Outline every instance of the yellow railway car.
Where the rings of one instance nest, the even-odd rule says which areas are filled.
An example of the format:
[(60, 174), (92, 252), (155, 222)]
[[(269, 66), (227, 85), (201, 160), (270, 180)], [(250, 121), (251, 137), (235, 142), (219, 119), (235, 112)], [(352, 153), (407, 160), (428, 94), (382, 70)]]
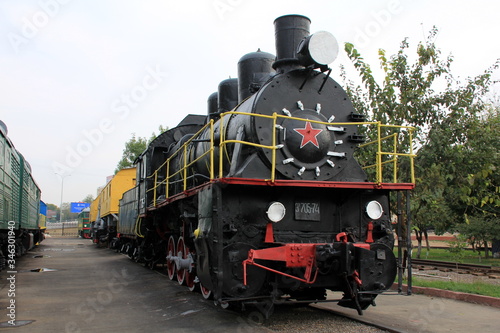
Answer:
[(92, 224), (92, 238), (95, 243), (106, 243), (114, 237), (116, 236), (116, 231), (118, 219), (119, 201), (122, 197), (123, 193), (132, 188), (136, 185), (136, 167), (132, 168), (126, 168), (117, 172), (109, 182), (102, 188), (97, 197), (92, 203), (90, 209), (90, 220)]

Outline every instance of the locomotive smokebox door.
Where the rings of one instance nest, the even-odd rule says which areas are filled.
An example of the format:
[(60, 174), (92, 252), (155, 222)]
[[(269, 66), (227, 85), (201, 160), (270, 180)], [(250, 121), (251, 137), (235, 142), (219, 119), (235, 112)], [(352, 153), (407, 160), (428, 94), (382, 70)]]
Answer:
[[(329, 150), (334, 150), (335, 145), (335, 141), (332, 137), (332, 133), (329, 132), (326, 125), (292, 119), (284, 119), (282, 126), (286, 129), (286, 133), (279, 139), (285, 144), (283, 149), (288, 158), (294, 158), (294, 163), (301, 165), (312, 165), (319, 162), (323, 159), (327, 159), (327, 154)], [(325, 117), (313, 110), (306, 109), (291, 113), (293, 117), (305, 117), (310, 120), (326, 122)]]
[[(351, 142), (349, 138), (357, 133), (357, 125), (349, 118), (355, 111), (346, 93), (334, 80), (330, 79), (323, 73), (312, 73), (307, 70), (296, 69), (276, 76), (258, 92), (253, 109), (255, 114), (271, 115), (275, 112), (279, 117), (276, 122), (276, 139), (279, 148), (276, 152), (276, 169), (284, 179), (311, 180), (325, 181), (330, 180), (366, 181), (366, 175), (353, 159), (353, 155), (356, 145)], [(269, 129), (269, 119), (261, 117), (253, 117), (253, 132), (257, 143), (265, 145), (271, 145), (273, 141), (272, 133)], [(273, 160), (273, 155), (270, 149), (261, 150), (261, 157), (270, 164)], [(348, 125), (334, 125), (333, 121)], [(322, 93), (317, 92), (323, 86)]]

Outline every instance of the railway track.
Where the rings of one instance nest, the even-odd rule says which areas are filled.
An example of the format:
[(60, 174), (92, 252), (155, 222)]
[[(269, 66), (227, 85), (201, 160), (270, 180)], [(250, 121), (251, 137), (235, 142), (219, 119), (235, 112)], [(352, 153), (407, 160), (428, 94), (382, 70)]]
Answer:
[(412, 266), (418, 268), (419, 266), (426, 267), (434, 267), (437, 269), (447, 269), (459, 271), (467, 271), (471, 273), (476, 273), (493, 274), (500, 275), (500, 267), (495, 267), (486, 265), (470, 264), (466, 264), (454, 262), (439, 261), (420, 259), (412, 259)]

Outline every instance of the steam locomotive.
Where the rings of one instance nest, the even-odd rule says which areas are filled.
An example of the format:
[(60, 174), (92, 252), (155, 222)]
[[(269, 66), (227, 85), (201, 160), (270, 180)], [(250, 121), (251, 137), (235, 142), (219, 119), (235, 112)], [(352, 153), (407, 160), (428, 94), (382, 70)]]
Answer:
[[(376, 296), (390, 287), (396, 277), (397, 265), (393, 252), (394, 238), (391, 223), (391, 192), (411, 190), (414, 186), (413, 178), (400, 180), (403, 174), (396, 172), (402, 160), (411, 168), (413, 153), (397, 150), (405, 145), (391, 143), (408, 136), (400, 134), (411, 129), (366, 121), (365, 116), (357, 113), (344, 90), (330, 76), (331, 70), (328, 66), (338, 54), (338, 43), (329, 32), (309, 33), (310, 19), (300, 15), (287, 15), (275, 19), (276, 56), (259, 50), (242, 57), (238, 64), (238, 79), (225, 79), (208, 99), (208, 115), (189, 115), (177, 126), (158, 136), (136, 160), (136, 186), (124, 193), (120, 203), (119, 219), (111, 243), (113, 247), (150, 266), (165, 265), (169, 278), (194, 290), (199, 286), (203, 296), (223, 306), (256, 306), (268, 316), (275, 304), (286, 302), (317, 302), (326, 298), (326, 289), (343, 293), (337, 300), (339, 305), (354, 308), (360, 313), (373, 303)], [(358, 154), (358, 149), (364, 148), (372, 154)], [(368, 143), (368, 134), (374, 134), (376, 140)]]

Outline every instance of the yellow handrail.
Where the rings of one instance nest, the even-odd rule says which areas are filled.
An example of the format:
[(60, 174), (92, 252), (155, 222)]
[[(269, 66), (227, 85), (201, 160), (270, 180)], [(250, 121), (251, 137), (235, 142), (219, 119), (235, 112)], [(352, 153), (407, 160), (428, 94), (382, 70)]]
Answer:
[[(156, 199), (157, 193), (156, 189), (161, 185), (165, 184), (166, 188), (165, 192), (167, 198), (169, 190), (170, 179), (177, 175), (182, 173), (184, 175), (183, 184), (183, 189), (186, 190), (187, 188), (187, 182), (186, 178), (187, 172), (187, 168), (203, 157), (210, 153), (213, 149), (213, 121), (211, 121), (204, 126), (188, 140), (184, 143), (180, 149), (175, 152), (150, 175), (146, 178), (150, 178), (154, 177), (155, 181), (155, 186), (147, 191), (153, 191), (153, 204), (156, 205)], [(211, 146), (209, 150), (197, 159), (188, 164), (187, 163), (187, 147), (197, 138), (204, 133), (205, 129), (210, 127), (211, 141)], [(176, 157), (181, 153), (179, 152), (184, 152), (183, 167), (178, 170), (172, 174), (169, 174), (170, 166), (170, 162)], [(165, 180), (159, 183), (157, 181), (157, 176), (165, 166), (166, 169)]]
[(142, 219), (138, 216), (136, 220), (134, 231), (135, 235), (141, 238), (144, 238), (144, 234), (143, 236), (141, 232), (140, 233), (140, 228), (142, 223)]
[[(214, 120), (211, 120), (188, 140), (147, 178), (154, 178), (155, 184), (149, 191), (153, 190), (153, 205), (157, 205), (158, 187), (165, 185), (165, 197), (168, 198), (179, 193), (171, 193), (171, 186), (175, 177), (179, 177), (175, 182), (182, 182), (182, 192), (189, 189), (188, 178), (195, 176), (189, 169), (200, 160), (208, 157), (206, 163), (208, 170), (208, 176), (212, 182), (215, 178), (215, 157), (215, 148), (218, 147), (218, 178), (224, 178), (225, 163), (230, 163), (227, 148), (227, 144), (238, 144), (271, 150), (271, 160), (270, 181), (274, 182), (276, 178), (277, 142), (277, 130), (278, 118), (283, 118), (306, 122), (322, 124), (328, 126), (360, 126), (375, 128), (376, 140), (358, 145), (360, 149), (376, 144), (376, 151), (374, 151), (375, 161), (371, 164), (363, 166), (363, 169), (375, 168), (375, 182), (379, 184), (384, 183), (384, 166), (392, 164), (392, 182), (398, 183), (398, 163), (401, 158), (408, 158), (410, 167), (410, 184), (415, 182), (413, 160), (414, 156), (412, 144), (414, 128), (409, 126), (387, 125), (376, 122), (358, 122), (332, 123), (277, 114), (266, 115), (233, 111), (221, 113), (218, 127), (220, 139), (215, 143), (215, 131)], [(272, 131), (271, 146), (227, 137), (227, 118), (234, 115), (243, 115), (251, 117), (269, 118)], [(197, 142), (203, 141), (208, 143), (207, 149), (197, 157), (188, 158), (192, 148), (191, 146)], [(401, 135), (402, 130), (408, 132), (406, 146), (409, 146), (409, 153), (399, 151)], [(385, 142), (392, 140), (391, 149), (384, 150)], [(170, 166), (175, 158), (180, 165)], [(396, 131), (382, 136), (383, 131)], [(389, 159), (383, 160), (386, 155)], [(163, 181), (157, 182), (160, 177)]]

